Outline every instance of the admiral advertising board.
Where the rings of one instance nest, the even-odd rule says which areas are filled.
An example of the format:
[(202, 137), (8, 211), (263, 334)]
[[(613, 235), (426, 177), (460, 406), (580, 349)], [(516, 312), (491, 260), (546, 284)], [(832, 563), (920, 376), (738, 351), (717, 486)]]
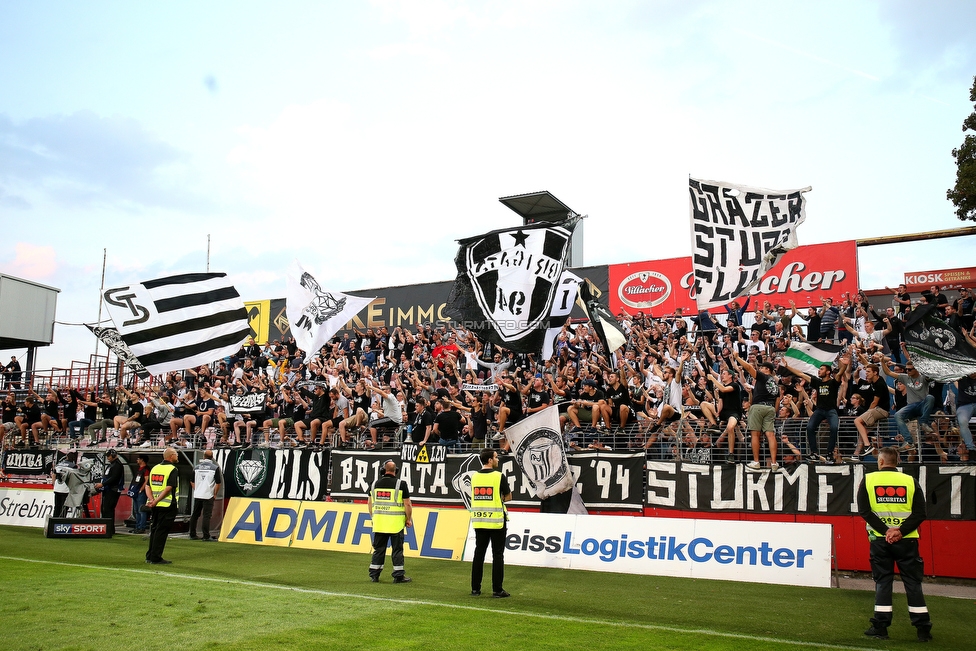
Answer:
[[(364, 553), (372, 553), (372, 521), (366, 505), (329, 502), (265, 499), (231, 498), (221, 526), (220, 541), (249, 544)], [(469, 519), (468, 511), (459, 509), (430, 509), (416, 506), (413, 510), (413, 526), (404, 530), (404, 556), (454, 560), (461, 560)]]
[[(504, 562), (513, 565), (736, 581), (816, 587), (830, 587), (832, 528), (829, 524), (700, 520), (661, 518), (638, 518), (621, 516), (559, 515), (519, 512), (509, 512)], [(472, 527), (465, 548), (464, 561), (473, 560), (474, 532)]]
[[(752, 293), (751, 308), (758, 301), (786, 305), (793, 299), (798, 308), (821, 305), (820, 297), (838, 298), (844, 292), (858, 292), (856, 243), (852, 241), (801, 246), (785, 254), (776, 266), (767, 273)], [(609, 265), (609, 307), (615, 315), (623, 308), (632, 315), (643, 312), (659, 316), (673, 314), (676, 308), (682, 308), (686, 317), (698, 312), (692, 287), (694, 282), (692, 258), (688, 257), (614, 265)]]

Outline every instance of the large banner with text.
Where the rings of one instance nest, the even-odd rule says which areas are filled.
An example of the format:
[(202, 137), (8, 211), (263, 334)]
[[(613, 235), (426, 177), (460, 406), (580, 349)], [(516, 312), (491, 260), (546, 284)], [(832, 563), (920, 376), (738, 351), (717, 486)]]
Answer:
[[(832, 528), (829, 524), (797, 523), (775, 523), (613, 516), (563, 515), (511, 512), (505, 551), (505, 564), (623, 573), (739, 581), (830, 588)], [(474, 536), (471, 528), (463, 560), (473, 560)]]
[[(372, 522), (366, 505), (329, 502), (269, 499), (231, 498), (221, 526), (220, 541), (250, 544), (365, 553), (372, 553)], [(420, 507), (413, 510), (413, 526), (405, 529), (404, 556), (457, 560), (462, 556), (469, 520), (468, 511), (460, 509), (429, 509)]]
[[(643, 452), (588, 452), (568, 454), (570, 470), (586, 506), (590, 510), (608, 510), (641, 511), (643, 506), (643, 479), (645, 456)], [(411, 457), (427, 461), (401, 461), (399, 476), (408, 485), (413, 503), (465, 505), (470, 489), (470, 476), (482, 467), (477, 454), (445, 454), (441, 445), (429, 445)], [(371, 484), (382, 474), (383, 462), (392, 456), (390, 452), (336, 451), (332, 453), (331, 497), (336, 498), (366, 499)], [(520, 469), (514, 457), (506, 455), (500, 458), (499, 469), (507, 477), (513, 492), (513, 499), (509, 504), (516, 507), (539, 507), (540, 501), (534, 496), (531, 482)]]
[[(799, 464), (787, 467), (776, 473), (766, 470), (758, 473), (748, 472), (742, 464), (703, 464), (648, 461), (646, 505), (650, 507), (698, 511), (857, 516), (856, 492), (868, 467), (863, 465), (829, 465)], [(976, 520), (976, 466), (934, 466), (904, 465), (902, 471), (918, 479), (926, 498), (928, 520)]]

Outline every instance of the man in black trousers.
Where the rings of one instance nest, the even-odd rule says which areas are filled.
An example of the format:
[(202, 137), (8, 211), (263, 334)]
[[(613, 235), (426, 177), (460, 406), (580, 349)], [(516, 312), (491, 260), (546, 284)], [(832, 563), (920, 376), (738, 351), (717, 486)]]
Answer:
[(152, 564), (171, 564), (170, 560), (165, 560), (162, 556), (168, 536), (178, 512), (177, 496), (179, 491), (179, 474), (176, 465), (179, 456), (174, 448), (168, 446), (163, 452), (163, 461), (152, 468), (145, 489), (148, 499), (147, 505), (152, 511), (152, 520), (149, 539), (149, 548), (146, 554), (146, 562)]

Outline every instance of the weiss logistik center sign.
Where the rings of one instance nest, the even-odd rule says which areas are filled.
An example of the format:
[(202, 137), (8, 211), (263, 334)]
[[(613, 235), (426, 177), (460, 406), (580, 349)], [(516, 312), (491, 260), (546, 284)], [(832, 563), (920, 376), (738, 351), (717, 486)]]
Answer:
[[(614, 516), (569, 515), (511, 512), (506, 543), (506, 563), (527, 566), (822, 587), (830, 587), (832, 531), (828, 524), (724, 521)], [(372, 530), (368, 512), (364, 504), (242, 498), (232, 498), (222, 524), (220, 540), (226, 542), (370, 553)], [(405, 556), (470, 561), (474, 552), (474, 533), (466, 510), (414, 508), (414, 527), (406, 529)]]

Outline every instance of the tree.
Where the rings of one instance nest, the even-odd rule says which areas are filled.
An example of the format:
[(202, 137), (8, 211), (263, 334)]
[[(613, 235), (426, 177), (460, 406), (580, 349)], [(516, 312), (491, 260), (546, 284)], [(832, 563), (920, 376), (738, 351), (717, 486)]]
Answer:
[[(955, 159), (957, 164), (957, 173), (955, 186), (947, 192), (947, 199), (951, 201), (956, 208), (956, 214), (960, 220), (976, 221), (976, 135), (971, 132), (976, 132), (976, 110), (963, 121), (962, 128), (963, 132), (970, 131), (965, 137), (963, 144), (958, 148), (952, 150), (952, 155)], [(976, 76), (970, 92), (970, 101), (976, 103)]]

